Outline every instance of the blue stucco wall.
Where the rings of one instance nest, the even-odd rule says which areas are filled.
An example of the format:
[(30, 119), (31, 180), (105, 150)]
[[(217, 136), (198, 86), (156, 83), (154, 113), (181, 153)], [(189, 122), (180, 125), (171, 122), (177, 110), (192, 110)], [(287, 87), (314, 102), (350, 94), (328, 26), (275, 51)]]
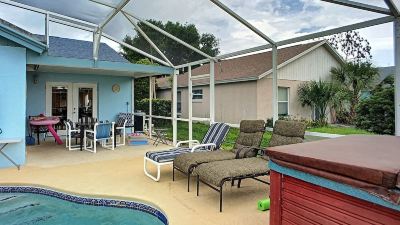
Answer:
[[(33, 83), (33, 73), (28, 72), (27, 77), (27, 115), (35, 115), (46, 112), (46, 90), (45, 92), (46, 82), (61, 82), (84, 83), (97, 83), (98, 103), (98, 120), (106, 120), (115, 121), (116, 117), (119, 112), (126, 112), (127, 109), (126, 102), (129, 102), (128, 112), (131, 112), (132, 86), (131, 88), (132, 78), (128, 77), (82, 74), (52, 73), (37, 73), (38, 83), (36, 84)], [(116, 93), (112, 92), (112, 85), (119, 84), (120, 86), (120, 92)]]
[[(17, 164), (25, 164), (25, 138), (26, 98), (26, 49), (24, 48), (4, 46), (0, 46), (0, 127), (3, 132), (0, 136), (0, 139), (11, 138), (20, 138), (21, 142), (17, 144), (9, 144), (4, 150), (6, 154), (10, 156)], [(13, 165), (0, 154), (0, 167), (8, 167)]]

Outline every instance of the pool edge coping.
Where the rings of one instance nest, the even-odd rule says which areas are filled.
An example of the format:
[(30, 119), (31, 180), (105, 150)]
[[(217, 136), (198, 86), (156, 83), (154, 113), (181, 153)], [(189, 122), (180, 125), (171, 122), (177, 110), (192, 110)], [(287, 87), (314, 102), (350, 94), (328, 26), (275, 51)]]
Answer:
[[(93, 206), (102, 206), (116, 208), (125, 208), (129, 209), (138, 210), (154, 216), (165, 225), (169, 225), (169, 220), (164, 210), (155, 204), (148, 201), (139, 199), (140, 198), (117, 196), (110, 195), (92, 194), (82, 193), (69, 191), (61, 189), (38, 184), (24, 183), (0, 183), (0, 193), (10, 193), (14, 192), (21, 193), (27, 193), (38, 194), (56, 198), (66, 201), (72, 202), (78, 204), (88, 205)], [(16, 191), (11, 191), (7, 192), (3, 190), (9, 188)], [(153, 210), (146, 210), (142, 208), (148, 207)], [(135, 207), (131, 205), (137, 205)], [(122, 201), (124, 205), (121, 204)]]

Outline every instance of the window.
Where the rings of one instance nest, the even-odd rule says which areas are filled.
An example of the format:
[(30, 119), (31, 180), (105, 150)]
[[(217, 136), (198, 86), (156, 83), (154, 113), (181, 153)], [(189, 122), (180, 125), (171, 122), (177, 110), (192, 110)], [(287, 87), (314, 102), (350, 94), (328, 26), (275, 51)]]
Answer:
[(178, 91), (177, 94), (177, 112), (179, 115), (182, 111), (180, 110), (182, 110), (181, 97), (181, 91)]
[(285, 116), (289, 115), (289, 88), (283, 87), (278, 87), (278, 115), (281, 116)]
[(192, 99), (196, 101), (201, 101), (203, 98), (203, 90), (201, 89), (196, 89), (192, 91)]

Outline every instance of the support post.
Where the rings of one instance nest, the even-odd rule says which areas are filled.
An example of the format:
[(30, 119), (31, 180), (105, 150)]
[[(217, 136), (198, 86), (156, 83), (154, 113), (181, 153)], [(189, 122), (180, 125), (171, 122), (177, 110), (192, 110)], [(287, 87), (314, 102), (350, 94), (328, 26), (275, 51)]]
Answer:
[(275, 124), (275, 121), (278, 120), (278, 88), (277, 65), (277, 57), (278, 59), (277, 51), (277, 47), (275, 44), (272, 48), (272, 93), (272, 104), (273, 120), (273, 124)]
[(93, 57), (94, 61), (97, 61), (98, 59), (99, 50), (100, 42), (102, 35), (102, 31), (100, 30), (98, 31), (94, 31), (93, 34)]
[(152, 83), (153, 79), (150, 75), (149, 80), (149, 120), (148, 120), (149, 122), (148, 127), (149, 137), (152, 138), (152, 103), (153, 87)]
[(400, 136), (400, 17), (398, 17), (394, 22), (394, 39), (394, 49), (395, 69), (395, 103), (394, 101), (395, 107), (395, 134), (396, 136)]
[(45, 31), (46, 45), (48, 49), (49, 47), (49, 21), (50, 23), (49, 19), (50, 19), (49, 13), (46, 13), (45, 18)]
[(210, 116), (210, 125), (214, 123), (215, 121), (215, 71), (214, 67), (215, 67), (214, 61), (210, 60), (210, 74), (209, 78), (210, 82), (209, 81), (210, 89), (209, 93), (210, 103), (210, 108), (209, 112)]
[(177, 77), (179, 73), (179, 71), (178, 70), (174, 70), (174, 72), (172, 82), (172, 91), (173, 89), (172, 96), (172, 115), (173, 137), (173, 145), (175, 146), (177, 142)]
[[(192, 109), (192, 105), (193, 99), (192, 101), (193, 96), (192, 83), (191, 65), (189, 65), (188, 68), (188, 128), (188, 138), (189, 140), (193, 140), (193, 135), (192, 131), (193, 127), (193, 123), (192, 119), (193, 115)], [(190, 141), (189, 146), (190, 147), (192, 147), (192, 143)]]

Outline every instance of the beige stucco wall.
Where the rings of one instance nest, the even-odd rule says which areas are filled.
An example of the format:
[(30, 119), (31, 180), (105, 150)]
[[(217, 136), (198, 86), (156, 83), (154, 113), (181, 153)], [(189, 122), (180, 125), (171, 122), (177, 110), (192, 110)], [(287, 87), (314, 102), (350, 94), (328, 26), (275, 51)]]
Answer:
[[(262, 79), (257, 82), (257, 95), (258, 93), (257, 104), (258, 108), (257, 113), (257, 118), (260, 119), (272, 118), (272, 79), (267, 77)], [(312, 112), (310, 107), (302, 107), (297, 98), (297, 90), (299, 85), (305, 81), (282, 80), (278, 80), (278, 87), (285, 87), (289, 88), (289, 115), (293, 116), (297, 118), (302, 118), (311, 119), (311, 112)]]
[[(268, 75), (257, 81), (252, 81), (222, 84), (216, 85), (216, 94), (215, 98), (216, 104), (216, 120), (231, 123), (238, 123), (243, 119), (263, 119), (272, 118), (272, 82), (271, 75)], [(322, 46), (286, 65), (278, 69), (278, 87), (289, 87), (289, 114), (293, 117), (311, 119), (312, 111), (310, 107), (302, 107), (297, 98), (297, 90), (300, 84), (306, 81), (313, 80), (327, 80), (330, 76), (330, 69), (339, 65), (339, 61), (323, 46)], [(193, 102), (193, 116), (198, 117), (209, 117), (209, 86), (199, 86), (192, 89), (203, 88), (203, 100), (200, 102)], [(182, 92), (182, 117), (187, 119), (188, 113), (188, 108), (187, 103), (188, 97), (187, 88), (179, 88)], [(162, 90), (158, 91), (158, 98), (171, 99), (170, 90)]]
[[(257, 119), (257, 87), (256, 81), (248, 81), (250, 82), (245, 82), (225, 84), (218, 84), (215, 88), (215, 115), (216, 121), (221, 121), (231, 123), (238, 123), (243, 119)], [(203, 100), (194, 100), (192, 105), (193, 107), (193, 116), (196, 117), (209, 118), (209, 86), (196, 86), (192, 89), (203, 89)], [(186, 119), (188, 116), (188, 88), (177, 88), (181, 93), (182, 110), (181, 117)], [(160, 90), (156, 93), (158, 98), (171, 99), (170, 90)]]
[[(278, 69), (278, 86), (283, 87), (289, 87), (289, 115), (299, 118), (311, 119), (312, 115), (312, 111), (310, 107), (302, 107), (297, 98), (297, 89), (301, 83), (312, 80), (330, 80), (330, 71), (332, 67), (336, 67), (340, 65), (339, 61), (331, 54), (325, 46), (322, 46), (316, 49), (290, 63), (285, 66)], [(272, 118), (272, 83), (271, 74), (257, 81), (257, 96), (258, 94), (257, 103), (257, 117), (261, 119)], [(330, 118), (329, 113), (328, 114), (328, 118)]]

